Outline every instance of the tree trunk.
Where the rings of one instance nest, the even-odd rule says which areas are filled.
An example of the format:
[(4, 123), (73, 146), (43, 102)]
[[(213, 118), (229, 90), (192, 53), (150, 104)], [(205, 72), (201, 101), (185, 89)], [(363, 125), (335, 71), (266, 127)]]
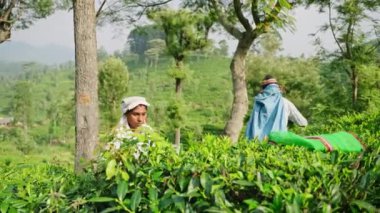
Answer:
[(175, 91), (178, 98), (181, 94), (182, 90), (182, 79), (179, 78), (175, 78)]
[[(174, 143), (176, 148), (177, 153), (179, 153), (180, 147), (181, 130), (181, 128), (179, 127), (175, 129), (175, 139)], [(175, 90), (177, 98), (179, 98), (181, 96), (182, 86), (181, 87), (182, 83), (182, 79), (178, 78), (176, 78), (176, 85)]]
[(29, 143), (28, 136), (28, 121), (27, 116), (24, 112), (24, 114), (23, 118), (24, 116), (23, 129), (24, 139), (24, 143), (27, 144)]
[(0, 1), (1, 2), (5, 3), (5, 5), (0, 6), (0, 44), (9, 39), (10, 39), (11, 35), (11, 31), (13, 22), (12, 18), (13, 18), (12, 10), (13, 10), (16, 4), (16, 1), (9, 2), (9, 4), (3, 1)]
[(9, 39), (11, 36), (11, 30), (10, 26), (8, 29), (7, 26), (7, 25), (3, 23), (0, 22), (0, 44), (5, 41)]
[(232, 142), (235, 143), (238, 141), (239, 135), (243, 127), (243, 121), (246, 114), (248, 110), (248, 106), (247, 87), (246, 83), (245, 62), (248, 51), (256, 37), (251, 35), (245, 35), (239, 40), (237, 48), (230, 65), (230, 70), (232, 75), (233, 89), (233, 95), (234, 97), (230, 114), (229, 120), (228, 120), (224, 129), (225, 134), (229, 136)]
[(75, 52), (75, 87), (76, 109), (76, 137), (75, 170), (77, 173), (82, 171), (83, 169), (93, 157), (95, 147), (98, 141), (98, 119), (99, 114), (98, 103), (98, 80), (97, 57), (96, 35), (95, 0), (73, 0), (74, 22)]
[[(175, 128), (175, 139), (174, 143), (176, 148), (177, 153), (179, 153), (180, 149), (180, 143), (181, 133), (181, 129), (182, 128), (179, 127)], [(181, 96), (182, 90), (182, 79), (180, 78), (175, 78), (175, 90), (177, 99)], [(176, 65), (177, 69), (181, 70), (182, 62), (177, 60), (176, 60)]]
[(357, 73), (356, 68), (355, 66), (351, 66), (351, 70), (352, 74), (351, 72), (352, 77), (351, 75), (352, 91), (352, 104), (354, 109), (356, 109), (357, 103), (358, 89), (358, 85), (359, 77)]
[(180, 139), (181, 135), (180, 131), (180, 127), (176, 128), (175, 129), (175, 144), (174, 142), (176, 151), (178, 154), (180, 151)]

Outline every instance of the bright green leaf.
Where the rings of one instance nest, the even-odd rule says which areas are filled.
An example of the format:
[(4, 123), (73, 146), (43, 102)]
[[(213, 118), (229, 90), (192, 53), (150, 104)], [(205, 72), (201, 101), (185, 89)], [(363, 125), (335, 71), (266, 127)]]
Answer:
[(108, 202), (115, 201), (115, 199), (110, 197), (95, 197), (90, 199), (89, 198), (88, 202)]
[(352, 204), (357, 206), (361, 209), (364, 209), (368, 211), (369, 212), (377, 212), (377, 211), (376, 207), (369, 203), (365, 201), (361, 200), (356, 200), (352, 202)]
[(149, 188), (148, 192), (149, 196), (149, 200), (153, 201), (157, 200), (158, 196), (158, 192), (156, 188)]
[(2, 202), (1, 207), (0, 205), (0, 209), (1, 213), (6, 213), (8, 209), (9, 205), (7, 202)]
[(136, 190), (133, 194), (131, 198), (131, 200), (130, 207), (132, 211), (135, 211), (139, 204), (140, 204), (141, 200), (141, 192), (140, 190)]
[(209, 174), (205, 172), (204, 171), (201, 175), (200, 180), (201, 184), (204, 189), (206, 194), (209, 195), (211, 191), (212, 186), (212, 182), (211, 178)]
[(255, 184), (246, 180), (237, 180), (232, 182), (235, 182), (233, 183), (243, 186), (254, 186)]
[(123, 201), (125, 196), (128, 191), (128, 183), (126, 181), (122, 181), (118, 184), (117, 189), (117, 194), (120, 201)]
[(290, 8), (292, 7), (287, 0), (279, 0), (279, 2), (282, 8), (283, 7), (288, 9), (292, 9)]
[(114, 175), (115, 177), (116, 171), (116, 164), (117, 164), (115, 159), (113, 159), (109, 162), (108, 162), (107, 166), (106, 171), (107, 180), (111, 179)]

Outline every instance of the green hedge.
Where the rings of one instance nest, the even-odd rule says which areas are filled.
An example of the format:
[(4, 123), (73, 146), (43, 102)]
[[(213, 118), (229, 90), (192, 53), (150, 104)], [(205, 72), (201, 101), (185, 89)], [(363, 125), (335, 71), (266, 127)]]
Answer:
[[(172, 146), (154, 133), (146, 132), (133, 139), (126, 140), (119, 150), (106, 151), (100, 158), (93, 170), (87, 172), (82, 176), (75, 177), (71, 171), (52, 165), (23, 167), (10, 165), (1, 167), (0, 176), (0, 204), (2, 212), (52, 211), (57, 212), (71, 211), (88, 212), (110, 212), (114, 211), (127, 212), (377, 212), (380, 206), (380, 179), (379, 116), (359, 114), (332, 120), (333, 126), (306, 129), (312, 133), (340, 130), (344, 127), (358, 134), (369, 147), (362, 155), (350, 153), (346, 154), (337, 152), (328, 153), (314, 152), (298, 147), (251, 143), (242, 140), (236, 145), (232, 145), (227, 138), (207, 135), (200, 141), (191, 141), (180, 154), (176, 154)], [(150, 147), (140, 148), (140, 157), (135, 157), (138, 142), (151, 143)]]

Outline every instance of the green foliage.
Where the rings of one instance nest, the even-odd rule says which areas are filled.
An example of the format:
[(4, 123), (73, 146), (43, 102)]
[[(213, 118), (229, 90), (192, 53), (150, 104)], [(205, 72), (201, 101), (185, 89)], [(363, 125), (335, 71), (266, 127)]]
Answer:
[[(70, 211), (87, 212), (114, 211), (137, 212), (204, 212), (208, 211), (229, 212), (252, 212), (256, 211), (277, 212), (313, 212), (328, 211), (373, 212), (380, 207), (378, 192), (380, 188), (380, 149), (378, 143), (380, 119), (379, 113), (374, 114), (357, 114), (334, 119), (324, 127), (312, 129), (308, 133), (332, 131), (346, 127), (358, 134), (367, 147), (366, 151), (360, 155), (353, 153), (326, 153), (309, 151), (301, 147), (280, 146), (258, 143), (249, 143), (243, 140), (233, 146), (227, 138), (206, 135), (199, 140), (190, 141), (180, 154), (176, 154), (174, 147), (150, 129), (142, 130), (130, 138), (125, 138), (119, 149), (105, 151), (97, 162), (95, 171), (88, 170), (83, 176), (75, 176), (73, 172), (57, 166), (47, 165), (34, 166), (9, 164), (0, 166), (0, 206), (3, 211), (44, 211), (63, 212)], [(140, 153), (137, 157), (136, 152)]]
[(359, 94), (359, 102), (361, 111), (374, 112), (379, 109), (380, 101), (380, 93), (378, 92), (380, 89), (380, 68), (378, 65), (374, 64), (365, 64), (367, 65), (362, 65), (359, 67), (360, 73), (362, 78), (360, 80), (359, 85), (360, 83)]
[(104, 47), (100, 47), (99, 49), (98, 47), (97, 54), (97, 59), (100, 63), (101, 62), (105, 60), (109, 57), (110, 57), (107, 52), (105, 48)]
[[(368, 137), (372, 137), (376, 138), (379, 133), (380, 116), (380, 112), (378, 108), (377, 112), (367, 113), (357, 113), (347, 114), (343, 116), (334, 116), (336, 117), (331, 116), (326, 119), (325, 120), (324, 124), (312, 125), (306, 129), (305, 134), (318, 134), (324, 132), (329, 132), (340, 131), (342, 130), (359, 134), (360, 137), (364, 137), (364, 139)], [(377, 141), (373, 141), (375, 146), (377, 146)]]
[(168, 74), (171, 78), (185, 80), (189, 78), (192, 74), (193, 73), (189, 68), (188, 66), (184, 65), (179, 66), (173, 65), (172, 66), (168, 71)]
[[(3, 139), (2, 148), (0, 151), (1, 160), (9, 158), (14, 162), (28, 162), (54, 161), (56, 154), (50, 149), (55, 149), (61, 151), (61, 160), (66, 161), (73, 154), (67, 150), (73, 148), (74, 130), (74, 100), (73, 91), (74, 85), (73, 70), (69, 63), (51, 67), (34, 63), (25, 63), (20, 65), (22, 69), (10, 75), (5, 74), (5, 80), (1, 81), (0, 88), (1, 93), (0, 102), (2, 107), (1, 112), (5, 117), (14, 117), (15, 120), (14, 125), (5, 128), (0, 134)], [(46, 145), (54, 145), (59, 147), (46, 147)]]
[[(227, 104), (232, 100), (230, 75), (228, 67), (229, 65), (229, 59), (225, 57), (218, 57), (212, 56), (197, 59), (197, 56), (191, 55), (185, 59), (186, 65), (186, 80), (185, 78), (182, 97), (186, 100), (185, 107), (186, 123), (183, 123), (183, 134), (185, 138), (187, 134), (196, 134), (196, 137), (200, 137), (203, 132), (220, 132), (228, 115), (230, 104)], [(167, 74), (168, 70), (173, 67), (173, 59), (161, 57), (161, 61), (158, 65), (157, 70), (149, 67), (143, 70), (143, 72), (138, 72), (140, 67), (136, 67), (128, 65), (130, 72), (130, 78), (127, 96), (139, 94), (146, 97), (152, 104), (149, 109), (149, 124), (169, 137), (171, 128), (166, 112), (174, 90), (173, 85), (173, 77)], [(189, 76), (189, 70), (191, 70), (191, 76)]]
[(33, 0), (31, 4), (34, 9), (35, 13), (36, 13), (36, 17), (37, 17), (41, 18), (46, 17), (51, 14), (54, 10), (54, 1), (50, 0)]
[[(359, 82), (363, 76), (363, 72), (368, 70), (361, 68), (378, 59), (378, 50), (378, 41), (374, 42), (371, 42), (372, 39), (378, 37), (376, 30), (380, 25), (376, 20), (375, 22), (376, 12), (380, 6), (379, 1), (359, 1), (355, 0), (339, 1), (307, 0), (305, 5), (315, 5), (319, 6), (321, 12), (328, 12), (330, 21), (320, 28), (323, 31), (331, 30), (335, 43), (337, 47), (332, 54), (325, 54), (325, 57), (331, 61), (337, 61), (341, 65), (337, 72), (339, 76), (342, 69), (346, 74), (349, 81), (351, 101), (352, 105), (351, 109), (359, 112), (366, 108), (366, 104), (360, 103), (360, 86)], [(363, 26), (366, 25), (370, 25), (369, 30), (365, 33)], [(322, 49), (324, 54), (329, 52)]]
[(165, 35), (163, 31), (160, 29), (153, 25), (146, 25), (144, 26), (139, 26), (132, 30), (129, 35), (128, 39), (130, 42), (130, 51), (138, 55), (140, 63), (144, 62), (145, 57), (145, 53), (149, 48), (149, 41), (153, 40), (154, 39), (164, 39)]
[[(322, 64), (320, 72), (321, 81), (323, 84), (323, 89), (324, 98), (319, 101), (329, 107), (324, 110), (326, 113), (333, 114), (343, 114), (348, 111), (366, 112), (364, 111), (372, 112), (376, 111), (380, 99), (378, 91), (379, 89), (379, 69), (377, 64), (373, 61), (374, 57), (363, 64), (357, 64), (356, 68), (360, 77), (358, 83), (358, 90), (357, 103), (355, 108), (352, 107), (352, 98), (351, 100), (352, 87), (350, 77), (346, 74), (347, 65), (346, 61), (338, 59), (331, 61), (332, 62)], [(338, 99), (334, 97), (342, 97)]]
[(182, 61), (184, 57), (184, 54), (188, 51), (200, 49), (206, 46), (207, 42), (207, 33), (204, 23), (205, 25), (206, 16), (186, 10), (180, 10), (176, 11), (168, 9), (162, 9), (158, 10), (153, 10), (148, 13), (148, 18), (156, 22), (159, 27), (162, 28), (165, 33), (165, 38), (166, 46), (170, 55), (174, 57), (176, 61)]
[(107, 127), (114, 126), (118, 119), (120, 114), (118, 110), (123, 96), (127, 93), (128, 83), (129, 77), (127, 68), (125, 64), (121, 60), (117, 58), (112, 57), (107, 59), (100, 65), (99, 74), (99, 95), (100, 107), (102, 114), (103, 120)]
[(30, 125), (32, 121), (33, 107), (33, 95), (32, 86), (31, 82), (27, 81), (21, 81), (17, 82), (13, 89), (13, 96), (11, 106), (12, 110), (12, 114), (14, 115), (15, 122), (20, 122), (24, 125)]
[(168, 125), (172, 127), (173, 128), (179, 128), (184, 126), (185, 123), (186, 125), (186, 115), (188, 110), (187, 108), (184, 100), (180, 98), (176, 98), (169, 101), (169, 103), (167, 107), (166, 115), (168, 119)]
[(154, 66), (156, 69), (159, 61), (159, 57), (166, 51), (165, 46), (165, 41), (161, 39), (153, 39), (149, 41), (148, 40), (148, 45), (149, 49), (146, 50), (145, 53), (144, 53), (147, 58), (147, 59), (149, 66), (155, 65)]
[[(21, 28), (23, 29), (29, 27), (35, 20), (39, 19), (44, 18), (52, 14), (55, 10), (55, 1), (51, 0), (36, 0), (20, 1), (16, 1), (4, 0), (0, 6), (0, 9), (5, 12), (0, 14), (3, 21), (8, 21), (12, 24), (14, 28)], [(8, 9), (12, 11), (11, 15), (7, 17), (5, 11), (9, 10)]]
[[(39, 165), (22, 164), (14, 166), (4, 166), (0, 167), (0, 179), (2, 180), (0, 184), (0, 208), (1, 212), (20, 212), (24, 211), (31, 212), (65, 212), (78, 210), (78, 206), (86, 206), (84, 199), (87, 193), (91, 191), (88, 184), (92, 183), (90, 178), (82, 177), (83, 181), (75, 176), (72, 172), (62, 167), (51, 165)], [(76, 192), (82, 191), (82, 195)], [(87, 208), (89, 212), (92, 208)]]

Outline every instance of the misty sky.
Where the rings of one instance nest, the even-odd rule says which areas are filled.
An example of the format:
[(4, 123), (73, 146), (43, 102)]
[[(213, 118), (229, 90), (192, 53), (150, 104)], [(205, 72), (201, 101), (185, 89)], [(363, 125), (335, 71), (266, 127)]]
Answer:
[[(44, 20), (40, 20), (30, 27), (30, 29), (24, 30), (13, 31), (11, 41), (18, 41), (27, 43), (36, 46), (41, 46), (49, 44), (59, 45), (74, 48), (74, 44), (73, 21), (72, 12), (68, 12), (58, 11), (53, 15)], [(317, 31), (320, 26), (327, 22), (327, 15), (318, 14), (315, 9), (309, 9), (307, 10), (300, 8), (294, 10), (294, 16), (296, 19), (296, 29), (295, 33), (287, 32), (282, 33), (283, 39), (283, 55), (299, 56), (303, 54), (306, 56), (311, 56), (316, 52), (316, 48), (312, 44), (315, 39), (308, 35)], [(109, 25), (102, 27), (98, 27), (97, 32), (98, 48), (103, 47), (110, 53), (116, 50), (123, 48), (130, 29), (128, 30), (122, 30)], [(325, 46), (333, 47), (334, 45), (330, 34), (325, 34), (322, 38)], [(226, 37), (229, 41), (231, 51), (235, 49), (236, 41), (231, 37)]]

